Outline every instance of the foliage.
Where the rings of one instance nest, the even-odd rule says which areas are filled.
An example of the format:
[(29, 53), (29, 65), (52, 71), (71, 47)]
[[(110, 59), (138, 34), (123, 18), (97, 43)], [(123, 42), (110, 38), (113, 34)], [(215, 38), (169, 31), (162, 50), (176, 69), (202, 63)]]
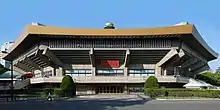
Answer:
[(0, 74), (4, 73), (10, 69), (5, 68), (4, 66), (0, 64)]
[(63, 92), (65, 97), (72, 97), (76, 95), (76, 88), (73, 80), (71, 76), (67, 75), (65, 75), (62, 80), (62, 84), (60, 85), (60, 89), (61, 88)]
[(215, 73), (218, 74), (220, 74), (220, 67), (217, 68)]
[(64, 95), (63, 91), (61, 90), (63, 89), (58, 88), (54, 88), (54, 94), (59, 97), (63, 97)]
[(144, 89), (153, 88), (159, 88), (159, 86), (157, 78), (155, 76), (151, 76), (145, 81), (144, 88)]
[[(63, 97), (63, 93), (61, 89), (59, 88), (31, 88), (29, 89), (21, 89), (13, 90), (14, 95), (17, 96), (33, 97), (39, 97), (43, 98), (44, 96), (44, 98), (48, 97), (48, 93), (50, 92), (53, 96), (54, 97)], [(0, 95), (5, 94), (10, 94), (11, 92), (11, 90), (0, 90)]]
[(215, 74), (211, 72), (206, 72), (196, 75), (196, 77), (194, 78), (201, 80), (202, 80), (213, 85), (220, 86), (220, 79), (219, 81), (220, 77), (220, 74)]
[(150, 88), (152, 89), (146, 89), (145, 94), (153, 98), (160, 97), (198, 97), (213, 98), (218, 98), (220, 93), (220, 91), (218, 90), (214, 90), (192, 89), (183, 89), (185, 88), (178, 89), (166, 88), (160, 89), (162, 88), (158, 89), (154, 89)]

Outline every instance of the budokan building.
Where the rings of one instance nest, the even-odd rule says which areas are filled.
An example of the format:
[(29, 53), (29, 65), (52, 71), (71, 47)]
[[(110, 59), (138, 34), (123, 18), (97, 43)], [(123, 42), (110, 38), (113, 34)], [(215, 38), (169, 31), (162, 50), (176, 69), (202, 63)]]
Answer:
[(47, 85), (59, 85), (61, 82), (64, 74), (72, 76), (73, 79), (76, 84), (77, 94), (113, 93), (123, 93), (142, 92), (144, 83), (148, 77), (152, 75), (156, 76), (161, 86), (168, 87), (182, 87), (182, 85), (188, 83), (190, 77), (192, 77), (198, 73), (209, 69), (208, 62), (217, 58), (218, 54), (209, 47), (197, 30), (193, 24), (182, 24), (173, 26), (152, 28), (115, 29), (113, 23), (107, 23), (103, 29), (73, 28), (63, 28), (51, 26), (47, 26), (38, 24), (26, 26), (23, 32), (10, 49), (4, 59), (13, 62), (14, 69), (24, 74), (33, 74), (33, 77), (21, 81), (17, 81), (14, 88), (17, 89), (25, 87), (43, 87)]

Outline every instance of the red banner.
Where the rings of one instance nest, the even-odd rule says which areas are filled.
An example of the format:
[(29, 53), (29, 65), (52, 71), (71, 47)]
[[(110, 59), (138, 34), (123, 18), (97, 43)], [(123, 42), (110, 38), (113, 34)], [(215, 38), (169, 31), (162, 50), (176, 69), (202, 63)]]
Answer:
[(119, 67), (119, 61), (117, 60), (106, 60), (104, 61), (103, 61), (102, 65), (103, 63), (104, 67), (108, 67), (117, 68)]

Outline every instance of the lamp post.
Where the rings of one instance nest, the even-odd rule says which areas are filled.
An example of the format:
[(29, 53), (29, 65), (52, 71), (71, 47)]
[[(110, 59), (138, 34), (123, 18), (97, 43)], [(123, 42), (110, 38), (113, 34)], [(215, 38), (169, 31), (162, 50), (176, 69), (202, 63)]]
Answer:
[(11, 63), (11, 89), (10, 87), (11, 93), (11, 101), (15, 100), (14, 99), (14, 95), (13, 91), (14, 93), (13, 88), (14, 90), (13, 85), (13, 61), (9, 62)]

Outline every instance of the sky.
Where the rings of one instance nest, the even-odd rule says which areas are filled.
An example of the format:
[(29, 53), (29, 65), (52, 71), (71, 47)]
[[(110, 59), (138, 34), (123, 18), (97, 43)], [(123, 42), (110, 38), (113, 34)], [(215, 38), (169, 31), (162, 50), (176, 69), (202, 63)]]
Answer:
[[(1, 0), (0, 5), (0, 14), (1, 12), (0, 21), (0, 44), (9, 41), (14, 41), (19, 36), (21, 32), (27, 24), (31, 24), (33, 22), (39, 22), (46, 25), (65, 27), (88, 28), (103, 28), (104, 24), (110, 21), (114, 23), (117, 28), (137, 28), (148, 27), (169, 26), (183, 21), (187, 21), (191, 24), (195, 24), (203, 38), (208, 44), (212, 48), (217, 52), (220, 53), (220, 21), (219, 7), (220, 1), (218, 0), (112, 0), (108, 1), (104, 0), (33, 0)], [(220, 66), (220, 56), (218, 59), (210, 62), (210, 65), (213, 70)]]

